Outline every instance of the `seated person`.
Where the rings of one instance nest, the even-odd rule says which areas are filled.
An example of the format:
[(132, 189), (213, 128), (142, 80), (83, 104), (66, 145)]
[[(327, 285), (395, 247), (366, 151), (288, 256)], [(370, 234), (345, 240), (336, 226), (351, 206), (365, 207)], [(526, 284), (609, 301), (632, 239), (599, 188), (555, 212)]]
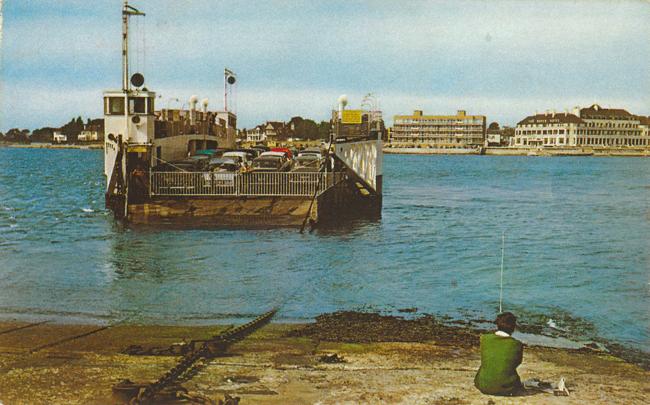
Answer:
[(511, 312), (505, 312), (498, 315), (495, 322), (498, 330), (494, 333), (483, 334), (480, 338), (481, 365), (474, 380), (475, 385), (482, 393), (492, 395), (515, 395), (523, 390), (519, 376), (515, 369), (522, 363), (523, 349), (522, 343), (510, 336), (514, 332), (516, 325), (516, 318)]

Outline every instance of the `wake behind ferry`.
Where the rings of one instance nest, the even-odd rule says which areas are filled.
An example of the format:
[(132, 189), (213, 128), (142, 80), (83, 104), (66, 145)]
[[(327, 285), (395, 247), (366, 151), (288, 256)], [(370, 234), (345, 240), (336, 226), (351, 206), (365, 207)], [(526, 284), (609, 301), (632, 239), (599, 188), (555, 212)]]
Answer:
[[(104, 150), (106, 185), (106, 205), (118, 219), (137, 224), (159, 224), (249, 226), (301, 226), (359, 218), (380, 218), (382, 203), (382, 133), (384, 129), (380, 111), (373, 110), (348, 110), (346, 96), (339, 97), (337, 110), (332, 111), (330, 139), (319, 147), (300, 151), (260, 144), (245, 149), (237, 147), (237, 116), (224, 105), (224, 111), (210, 111), (208, 99), (201, 100), (201, 109), (197, 108), (199, 101), (195, 95), (189, 99), (189, 109), (169, 109), (155, 110), (156, 93), (146, 88), (143, 74), (129, 72), (129, 18), (145, 15), (125, 1), (122, 10), (122, 89), (104, 91), (105, 146)], [(224, 69), (224, 98), (237, 79), (234, 72)]]

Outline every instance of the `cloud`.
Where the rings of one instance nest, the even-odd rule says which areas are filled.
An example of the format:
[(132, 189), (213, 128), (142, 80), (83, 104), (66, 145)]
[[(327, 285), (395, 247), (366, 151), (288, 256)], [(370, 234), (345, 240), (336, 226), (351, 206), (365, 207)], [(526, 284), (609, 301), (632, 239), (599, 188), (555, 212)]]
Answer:
[[(325, 3), (301, 1), (240, 2), (172, 1), (143, 0), (132, 2), (147, 13), (146, 24), (134, 18), (132, 49), (139, 43), (138, 35), (146, 29), (146, 57), (132, 58), (133, 68), (145, 72), (148, 86), (170, 98), (204, 93), (214, 100), (220, 99), (223, 67), (233, 68), (239, 76), (240, 123), (249, 123), (295, 115), (327, 118), (331, 100), (343, 93), (354, 94), (377, 93), (389, 114), (409, 112), (420, 102), (433, 113), (467, 109), (512, 122), (529, 113), (548, 108), (561, 109), (595, 101), (642, 112), (650, 102), (650, 77), (646, 74), (650, 53), (649, 4), (635, 1), (434, 1), (385, 2), (377, 1), (334, 1)], [(66, 104), (58, 120), (67, 120), (70, 111), (101, 113), (98, 96), (104, 88), (120, 86), (120, 8), (112, 1), (93, 7), (82, 1), (63, 2), (9, 2), (3, 48), (4, 63), (1, 80), (12, 100), (4, 103), (1, 131), (10, 123), (33, 127), (46, 119), (56, 119), (56, 110), (46, 105), (47, 115), (37, 111), (25, 113), (23, 107), (32, 108), (48, 97), (64, 97)]]
[(57, 127), (66, 124), (72, 117), (83, 116), (84, 118), (102, 116), (102, 91), (90, 88), (71, 88), (63, 90), (55, 86), (49, 87), (17, 86), (10, 84), (5, 84), (3, 90), (4, 102), (10, 105), (3, 117), (1, 131), (5, 131), (14, 127), (33, 129), (45, 126)]

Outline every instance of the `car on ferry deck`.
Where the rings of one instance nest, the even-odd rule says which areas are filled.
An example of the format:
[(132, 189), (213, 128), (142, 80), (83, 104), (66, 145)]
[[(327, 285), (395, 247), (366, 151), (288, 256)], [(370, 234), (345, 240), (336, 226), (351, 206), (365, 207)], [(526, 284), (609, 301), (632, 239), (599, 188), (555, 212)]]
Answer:
[(288, 160), (291, 160), (291, 157), (290, 152), (288, 153), (284, 151), (269, 151), (261, 153), (259, 157), (270, 156), (277, 156), (282, 157)]
[(203, 154), (196, 155), (197, 154), (190, 156), (186, 159), (191, 160), (193, 160), (197, 162), (208, 162), (211, 158), (213, 156), (209, 155)]
[(292, 165), (290, 160), (286, 156), (284, 153), (278, 152), (264, 152), (260, 157), (254, 159), (251, 166), (252, 172), (285, 172), (290, 170)]
[(251, 155), (251, 160), (259, 156), (259, 155), (264, 151), (258, 148), (240, 148), (235, 151), (240, 151), (245, 152)]
[(248, 150), (254, 151), (255, 155), (255, 157), (258, 157), (262, 154), (260, 153), (266, 152), (268, 148), (263, 148), (255, 146), (253, 147), (252, 147)]
[(280, 152), (285, 153), (288, 158), (288, 159), (292, 159), (294, 155), (292, 151), (288, 148), (280, 147), (276, 147), (271, 149), (271, 152)]
[(307, 148), (302, 150), (298, 152), (298, 157), (303, 156), (311, 155), (316, 156), (320, 158), (324, 156), (321, 149), (317, 147), (313, 147), (311, 148)]
[(257, 144), (253, 146), (252, 147), (252, 148), (257, 149), (261, 149), (263, 151), (270, 151), (271, 148), (263, 144)]
[(320, 171), (321, 166), (323, 159), (318, 156), (310, 154), (305, 155), (300, 155), (296, 158), (293, 166), (291, 170), (293, 172), (316, 172)]
[(222, 157), (234, 160), (238, 162), (242, 167), (249, 167), (253, 159), (253, 157), (251, 153), (243, 151), (230, 151), (223, 154)]
[(218, 158), (214, 158), (210, 160), (208, 170), (212, 172), (236, 172), (240, 170), (242, 166), (236, 159), (225, 157)]
[(169, 162), (167, 162), (156, 166), (155, 171), (162, 172), (199, 172), (207, 170), (210, 157), (203, 155), (199, 155), (188, 158)]

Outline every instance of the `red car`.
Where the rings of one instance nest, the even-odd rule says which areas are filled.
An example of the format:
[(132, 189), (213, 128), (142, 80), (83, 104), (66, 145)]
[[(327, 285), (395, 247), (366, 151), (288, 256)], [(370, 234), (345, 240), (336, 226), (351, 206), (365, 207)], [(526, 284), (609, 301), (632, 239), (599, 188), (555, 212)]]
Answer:
[(273, 152), (281, 152), (286, 154), (287, 158), (292, 159), (292, 153), (290, 149), (281, 147), (277, 147), (270, 150)]

